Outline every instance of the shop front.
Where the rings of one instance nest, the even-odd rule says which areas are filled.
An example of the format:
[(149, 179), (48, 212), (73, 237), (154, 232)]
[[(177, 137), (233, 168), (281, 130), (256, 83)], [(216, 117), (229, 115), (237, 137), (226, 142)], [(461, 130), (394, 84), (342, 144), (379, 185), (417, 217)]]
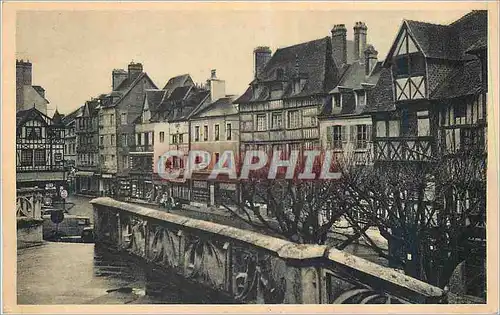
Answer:
[(114, 174), (110, 174), (103, 173), (101, 176), (99, 185), (100, 193), (101, 196), (115, 196), (117, 191), (116, 182), (116, 178)]
[(99, 195), (99, 179), (98, 175), (93, 172), (85, 171), (77, 171), (75, 174), (75, 185), (76, 193), (95, 196)]

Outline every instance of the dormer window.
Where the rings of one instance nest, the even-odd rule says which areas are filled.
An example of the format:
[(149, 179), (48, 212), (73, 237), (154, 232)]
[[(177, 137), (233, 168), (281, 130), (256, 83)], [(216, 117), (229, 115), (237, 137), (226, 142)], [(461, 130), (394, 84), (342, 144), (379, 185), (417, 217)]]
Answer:
[(332, 107), (335, 108), (341, 108), (342, 106), (342, 95), (339, 93), (332, 95)]
[(361, 91), (356, 92), (356, 106), (365, 106), (366, 104), (366, 92), (365, 90), (361, 90)]

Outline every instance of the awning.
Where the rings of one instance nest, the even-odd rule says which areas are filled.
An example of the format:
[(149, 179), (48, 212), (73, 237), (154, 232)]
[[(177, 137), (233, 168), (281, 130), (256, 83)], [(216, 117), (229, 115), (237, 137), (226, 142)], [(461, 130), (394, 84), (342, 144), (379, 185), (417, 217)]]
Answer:
[(78, 171), (74, 174), (77, 176), (93, 176), (94, 174), (94, 172), (84, 171)]

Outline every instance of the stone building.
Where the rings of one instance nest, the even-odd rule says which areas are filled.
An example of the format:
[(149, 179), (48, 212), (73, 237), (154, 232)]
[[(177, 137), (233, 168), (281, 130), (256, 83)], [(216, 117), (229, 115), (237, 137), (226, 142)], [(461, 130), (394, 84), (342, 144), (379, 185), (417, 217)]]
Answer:
[(352, 56), (350, 64), (347, 59), (347, 52), (343, 51), (346, 41), (347, 30), (344, 24), (335, 25), (332, 31), (333, 36), (338, 47), (336, 59), (336, 64), (340, 66), (340, 79), (328, 98), (319, 116), (321, 141), (321, 147), (326, 150), (332, 150), (337, 154), (341, 154), (348, 163), (356, 161), (361, 163), (371, 158), (371, 115), (362, 113), (367, 105), (367, 93), (377, 83), (382, 63), (377, 60), (378, 53), (372, 45), (367, 44), (367, 26), (362, 22), (357, 22), (353, 28), (354, 32), (354, 48), (351, 52)]
[(225, 82), (221, 80), (217, 79), (215, 70), (212, 70), (211, 77), (206, 84), (210, 91), (210, 102), (204, 104), (194, 111), (190, 117), (191, 134), (190, 145), (191, 151), (199, 150), (200, 151), (208, 152), (209, 156), (210, 162), (205, 169), (195, 171), (192, 173), (191, 194), (191, 202), (195, 202), (203, 205), (213, 205), (230, 202), (239, 194), (236, 180), (228, 178), (227, 175), (221, 175), (214, 179), (207, 178), (215, 165), (223, 158), (223, 154), (229, 152), (237, 157), (239, 150), (239, 114), (237, 106), (233, 102), (236, 97), (226, 95), (225, 90)]
[(142, 64), (133, 62), (128, 65), (128, 71), (120, 69), (112, 71), (112, 91), (108, 94), (99, 96), (100, 103), (99, 110), (99, 150), (101, 170), (100, 181), (99, 185), (101, 194), (112, 194), (110, 195), (123, 194), (129, 190), (128, 171), (129, 173), (129, 147), (135, 145), (134, 132), (134, 122), (141, 113), (145, 95), (147, 89), (157, 89), (156, 85), (143, 70)]
[(71, 192), (75, 191), (76, 183), (75, 170), (76, 172), (77, 148), (77, 137), (75, 123), (76, 118), (81, 112), (81, 107), (80, 107), (68, 114), (63, 117), (62, 121), (65, 126), (64, 145), (64, 157), (65, 155), (64, 163), (66, 174), (66, 179), (69, 187), (68, 188)]
[(16, 60), (16, 110), (26, 110), (35, 107), (42, 113), (46, 115), (47, 113), (47, 106), (49, 102), (45, 97), (45, 90), (42, 86), (32, 85), (32, 64), (30, 61)]

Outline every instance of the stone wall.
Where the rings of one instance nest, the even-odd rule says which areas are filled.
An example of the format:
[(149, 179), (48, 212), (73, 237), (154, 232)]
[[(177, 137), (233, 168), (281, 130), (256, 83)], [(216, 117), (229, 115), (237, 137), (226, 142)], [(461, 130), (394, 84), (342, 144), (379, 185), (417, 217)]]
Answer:
[(285, 240), (227, 226), (185, 217), (117, 201), (110, 198), (98, 198), (91, 201), (94, 206), (94, 223), (96, 243), (138, 256), (164, 269), (177, 273), (190, 281), (225, 293), (240, 303), (302, 304), (333, 303), (363, 304), (384, 303), (442, 303), (446, 300), (442, 290), (388, 268), (383, 267), (347, 253), (324, 246), (297, 244)]

